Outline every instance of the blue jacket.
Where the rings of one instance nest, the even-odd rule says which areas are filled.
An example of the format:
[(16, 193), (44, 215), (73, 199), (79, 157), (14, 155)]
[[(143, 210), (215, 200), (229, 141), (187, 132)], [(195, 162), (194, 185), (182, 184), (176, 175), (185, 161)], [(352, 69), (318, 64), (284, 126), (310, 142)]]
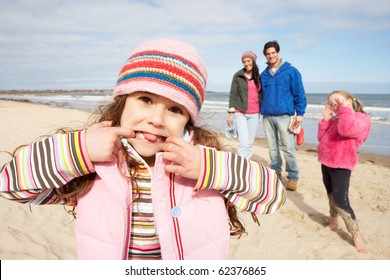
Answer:
[(275, 75), (272, 75), (268, 66), (261, 74), (261, 79), (263, 91), (263, 98), (261, 106), (261, 115), (295, 115), (302, 116), (304, 115), (307, 103), (301, 75), (297, 69), (287, 62), (284, 62), (276, 72)]

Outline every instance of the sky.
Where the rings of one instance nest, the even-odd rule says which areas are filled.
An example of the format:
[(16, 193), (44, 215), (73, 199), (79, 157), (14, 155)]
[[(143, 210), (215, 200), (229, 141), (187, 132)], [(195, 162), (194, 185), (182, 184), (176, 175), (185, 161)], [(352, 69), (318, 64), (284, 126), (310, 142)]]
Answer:
[(242, 68), (241, 55), (244, 51), (251, 50), (257, 54), (257, 63), (261, 72), (266, 66), (266, 60), (262, 53), (264, 44), (272, 40), (277, 40), (281, 47), (280, 56), (298, 69), (302, 76), (306, 92), (320, 92), (327, 93), (337, 89), (358, 93), (390, 93), (390, 1), (386, 0), (239, 0), (127, 0), (32, 0), (0, 0), (0, 90), (13, 89), (31, 89), (35, 90), (54, 89), (113, 89), (118, 73), (133, 48), (147, 40), (162, 37), (174, 37), (191, 43), (199, 50), (208, 71), (207, 91), (229, 92), (232, 75)]

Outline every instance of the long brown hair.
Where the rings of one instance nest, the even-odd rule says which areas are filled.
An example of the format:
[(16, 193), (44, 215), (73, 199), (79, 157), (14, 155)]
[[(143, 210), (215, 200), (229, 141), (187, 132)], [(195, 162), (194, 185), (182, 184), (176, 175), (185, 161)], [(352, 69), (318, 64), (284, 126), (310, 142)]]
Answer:
[[(99, 107), (97, 112), (91, 116), (88, 122), (90, 125), (94, 123), (105, 121), (112, 121), (112, 126), (119, 126), (122, 114), (126, 101), (128, 95), (121, 95), (116, 97), (112, 103), (105, 105)], [(76, 178), (69, 182), (58, 191), (58, 196), (65, 198), (69, 200), (74, 200), (88, 192), (88, 191), (96, 177), (96, 172), (88, 175)], [(186, 127), (189, 131), (193, 131), (193, 137), (194, 145), (198, 145), (198, 144), (214, 148), (218, 150), (223, 150), (225, 149), (218, 137), (215, 133), (203, 127), (198, 127), (188, 123)], [(129, 176), (126, 176), (131, 183), (134, 190), (139, 194), (139, 188), (136, 182), (136, 179), (139, 169), (138, 163), (128, 155), (124, 148), (123, 148), (119, 155), (117, 164), (119, 168), (125, 161), (127, 167)], [(225, 199), (226, 208), (229, 218), (230, 232), (231, 236), (237, 236), (239, 237), (246, 232), (245, 228), (238, 218), (236, 208)], [(59, 133), (65, 133), (66, 131), (60, 129)], [(123, 170), (120, 167), (119, 170)]]

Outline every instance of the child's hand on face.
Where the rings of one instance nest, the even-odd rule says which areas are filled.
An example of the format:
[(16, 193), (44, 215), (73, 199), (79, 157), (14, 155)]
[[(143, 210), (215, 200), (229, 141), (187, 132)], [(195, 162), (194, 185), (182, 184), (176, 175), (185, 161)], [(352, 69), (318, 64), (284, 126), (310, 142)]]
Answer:
[(127, 128), (117, 127), (112, 127), (112, 121), (102, 121), (104, 122), (97, 123), (93, 125), (86, 130), (86, 145), (89, 157), (92, 162), (106, 162), (115, 160), (119, 152), (122, 148), (122, 144), (118, 136), (122, 136), (127, 138), (131, 138), (135, 137), (134, 131)]
[(334, 117), (332, 113), (332, 109), (330, 105), (328, 104), (326, 104), (325, 107), (326, 108), (322, 110), (323, 120), (326, 121), (331, 121), (333, 118)]
[(334, 102), (335, 102), (337, 110), (341, 107), (344, 106), (346, 106), (346, 101), (345, 99), (335, 98)]
[(179, 137), (168, 137), (166, 140), (166, 144), (163, 149), (164, 151), (163, 158), (166, 160), (171, 161), (171, 164), (165, 166), (165, 170), (168, 172), (174, 173), (187, 178), (192, 179), (198, 179), (200, 173), (201, 161), (200, 152), (198, 147), (188, 143)]
[(333, 112), (337, 112), (342, 106), (348, 106), (347, 102), (344, 98), (340, 98), (336, 97), (328, 103), (329, 105), (329, 106)]

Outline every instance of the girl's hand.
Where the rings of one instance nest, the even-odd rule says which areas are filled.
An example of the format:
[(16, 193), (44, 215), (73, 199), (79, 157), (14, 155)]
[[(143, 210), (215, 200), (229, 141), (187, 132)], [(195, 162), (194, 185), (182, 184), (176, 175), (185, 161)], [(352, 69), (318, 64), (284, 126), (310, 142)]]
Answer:
[(200, 172), (201, 163), (201, 159), (200, 152), (198, 147), (186, 142), (182, 138), (178, 137), (168, 137), (165, 144), (163, 149), (164, 151), (163, 158), (166, 160), (171, 161), (171, 164), (165, 166), (165, 171), (178, 174), (184, 177), (191, 179), (198, 179)]
[(104, 122), (97, 123), (93, 125), (86, 130), (86, 145), (89, 157), (92, 162), (106, 162), (115, 160), (119, 152), (122, 148), (122, 145), (119, 136), (122, 136), (127, 138), (131, 138), (135, 137), (134, 131), (126, 128), (118, 127), (111, 127), (112, 121), (102, 121)]
[(331, 101), (331, 103), (328, 103), (332, 111), (337, 113), (339, 109), (343, 106), (348, 106), (348, 105), (345, 99), (341, 99), (336, 97), (336, 98)]
[(334, 102), (335, 105), (334, 105), (337, 112), (340, 108), (340, 107), (345, 106), (345, 99), (342, 99), (336, 98), (335, 97)]
[(332, 108), (328, 103), (327, 105), (326, 103), (325, 108), (322, 112), (324, 122), (325, 121), (331, 121), (334, 117), (332, 113)]

